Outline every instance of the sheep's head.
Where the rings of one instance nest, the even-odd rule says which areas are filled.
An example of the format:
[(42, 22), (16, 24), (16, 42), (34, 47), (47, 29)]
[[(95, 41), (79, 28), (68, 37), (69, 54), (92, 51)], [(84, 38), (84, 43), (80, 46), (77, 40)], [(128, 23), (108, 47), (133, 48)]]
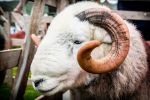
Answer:
[(54, 18), (48, 30), (47, 34), (42, 41), (39, 46), (34, 58), (31, 66), (32, 78), (35, 88), (39, 91), (47, 95), (50, 95), (60, 91), (87, 84), (95, 77), (97, 77), (99, 73), (105, 73), (110, 72), (118, 68), (119, 65), (123, 62), (127, 55), (129, 47), (129, 35), (128, 30), (122, 19), (115, 13), (106, 7), (98, 5), (99, 4), (88, 2), (81, 2), (83, 3), (78, 3), (68, 7)]

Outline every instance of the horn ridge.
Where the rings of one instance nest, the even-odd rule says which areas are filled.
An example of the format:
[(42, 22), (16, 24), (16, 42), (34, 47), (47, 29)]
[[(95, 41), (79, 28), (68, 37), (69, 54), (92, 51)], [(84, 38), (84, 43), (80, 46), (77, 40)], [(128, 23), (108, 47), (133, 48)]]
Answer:
[[(130, 45), (129, 38), (129, 32), (127, 27), (124, 22), (122, 18), (115, 13), (108, 9), (101, 7), (103, 8), (97, 9), (89, 9), (80, 13), (77, 15), (75, 16), (77, 17), (82, 21), (87, 21), (91, 24), (96, 25), (94, 26), (105, 28), (103, 29), (107, 30), (111, 37), (113, 42), (112, 41), (112, 46), (110, 52), (104, 57), (100, 59), (94, 59), (91, 57), (91, 53), (94, 48), (98, 46), (97, 44), (95, 47), (91, 46), (92, 47), (86, 45), (92, 44), (90, 45), (94, 44), (95, 40), (94, 41), (94, 42), (91, 41), (89, 42), (84, 46), (79, 49), (77, 57), (79, 65), (86, 71), (92, 73), (103, 73), (112, 71), (118, 68), (120, 64), (124, 61), (128, 53), (129, 49), (129, 43)], [(86, 58), (91, 58), (89, 59), (84, 59)]]

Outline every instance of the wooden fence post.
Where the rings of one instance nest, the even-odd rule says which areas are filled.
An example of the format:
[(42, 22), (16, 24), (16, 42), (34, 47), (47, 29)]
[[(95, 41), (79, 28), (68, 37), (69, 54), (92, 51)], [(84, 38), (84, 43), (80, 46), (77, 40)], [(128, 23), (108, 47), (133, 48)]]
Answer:
[(23, 94), (24, 96), (26, 86), (27, 84), (28, 76), (30, 68), (30, 65), (32, 61), (34, 53), (34, 45), (32, 41), (31, 42), (30, 34), (36, 34), (38, 31), (39, 24), (41, 17), (42, 16), (45, 3), (45, 0), (35, 0), (32, 11), (30, 25), (25, 28), (26, 32), (26, 41), (25, 46), (23, 50), (21, 63), (18, 69), (17, 76), (13, 85), (13, 88), (11, 92), (10, 100), (19, 100), (23, 99)]
[(56, 3), (57, 9), (57, 13), (58, 13), (64, 9), (65, 7), (69, 5), (69, 0), (55, 0), (58, 2)]
[[(6, 40), (5, 49), (10, 49), (11, 47), (11, 41), (9, 37), (10, 31), (10, 24), (11, 20), (10, 16), (10, 12), (4, 12), (4, 16), (7, 20), (9, 22), (5, 22), (3, 28), (4, 33), (2, 34), (4, 35)], [(4, 81), (10, 86), (12, 86), (13, 80), (12, 72), (11, 69), (7, 69), (9, 70), (4, 70), (6, 71), (5, 80)]]

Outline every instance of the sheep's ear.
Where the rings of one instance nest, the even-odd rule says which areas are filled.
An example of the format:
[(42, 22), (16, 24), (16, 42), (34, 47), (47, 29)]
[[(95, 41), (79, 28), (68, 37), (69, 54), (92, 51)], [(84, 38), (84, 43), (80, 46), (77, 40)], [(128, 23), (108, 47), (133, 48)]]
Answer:
[(41, 38), (37, 38), (39, 37), (34, 34), (31, 34), (31, 38), (37, 47), (38, 46), (39, 46), (41, 40), (39, 39)]

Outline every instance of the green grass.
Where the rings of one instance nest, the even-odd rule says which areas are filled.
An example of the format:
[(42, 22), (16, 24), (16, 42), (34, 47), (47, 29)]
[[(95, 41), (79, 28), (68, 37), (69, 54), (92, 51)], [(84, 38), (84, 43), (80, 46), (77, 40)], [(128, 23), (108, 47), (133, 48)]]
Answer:
[[(26, 88), (24, 96), (24, 100), (33, 100), (41, 94), (35, 90), (34, 89), (32, 86), (33, 85), (28, 85)], [(11, 91), (11, 87), (10, 87), (5, 83), (3, 83), (0, 87), (0, 100), (9, 100), (9, 98)], [(17, 67), (13, 67), (15, 68), (12, 68), (12, 75), (15, 76), (16, 76), (17, 72)], [(28, 78), (32, 77), (31, 76), (31, 72), (29, 72), (29, 74)], [(18, 47), (12, 47), (15, 48), (20, 48), (20, 46)]]
[[(26, 88), (24, 96), (24, 100), (33, 100), (41, 94), (39, 93), (35, 90), (34, 89), (32, 86), (33, 85), (28, 85)], [(0, 100), (8, 100), (9, 98), (9, 94), (10, 96), (11, 89), (7, 84), (3, 84), (0, 88)], [(12, 68), (12, 75), (15, 76), (16, 76), (17, 71), (17, 67), (13, 67), (15, 68)], [(29, 74), (29, 79), (31, 76), (31, 71)]]
[[(32, 85), (28, 85), (25, 92), (24, 96), (24, 100), (33, 100), (41, 94), (39, 93), (35, 90), (33, 89)], [(2, 86), (0, 86), (0, 100), (9, 100), (10, 92), (11, 92), (11, 88), (6, 84), (2, 84)]]
[[(33, 85), (28, 85), (26, 88), (24, 96), (24, 100), (33, 100), (41, 94), (35, 90), (34, 89), (32, 86)], [(11, 88), (6, 84), (2, 84), (2, 86), (0, 86), (0, 100), (9, 100), (9, 97), (11, 92)], [(15, 76), (16, 76), (17, 71), (17, 67), (13, 67), (15, 68), (12, 68), (12, 75)], [(29, 77), (28, 75), (29, 79), (31, 76), (31, 72), (29, 72)]]
[(10, 87), (6, 84), (2, 84), (2, 86), (0, 86), (0, 100), (8, 100), (9, 99), (10, 91), (11, 91)]
[(25, 92), (24, 96), (24, 100), (33, 100), (40, 95), (40, 93), (33, 89), (32, 85), (28, 85)]

